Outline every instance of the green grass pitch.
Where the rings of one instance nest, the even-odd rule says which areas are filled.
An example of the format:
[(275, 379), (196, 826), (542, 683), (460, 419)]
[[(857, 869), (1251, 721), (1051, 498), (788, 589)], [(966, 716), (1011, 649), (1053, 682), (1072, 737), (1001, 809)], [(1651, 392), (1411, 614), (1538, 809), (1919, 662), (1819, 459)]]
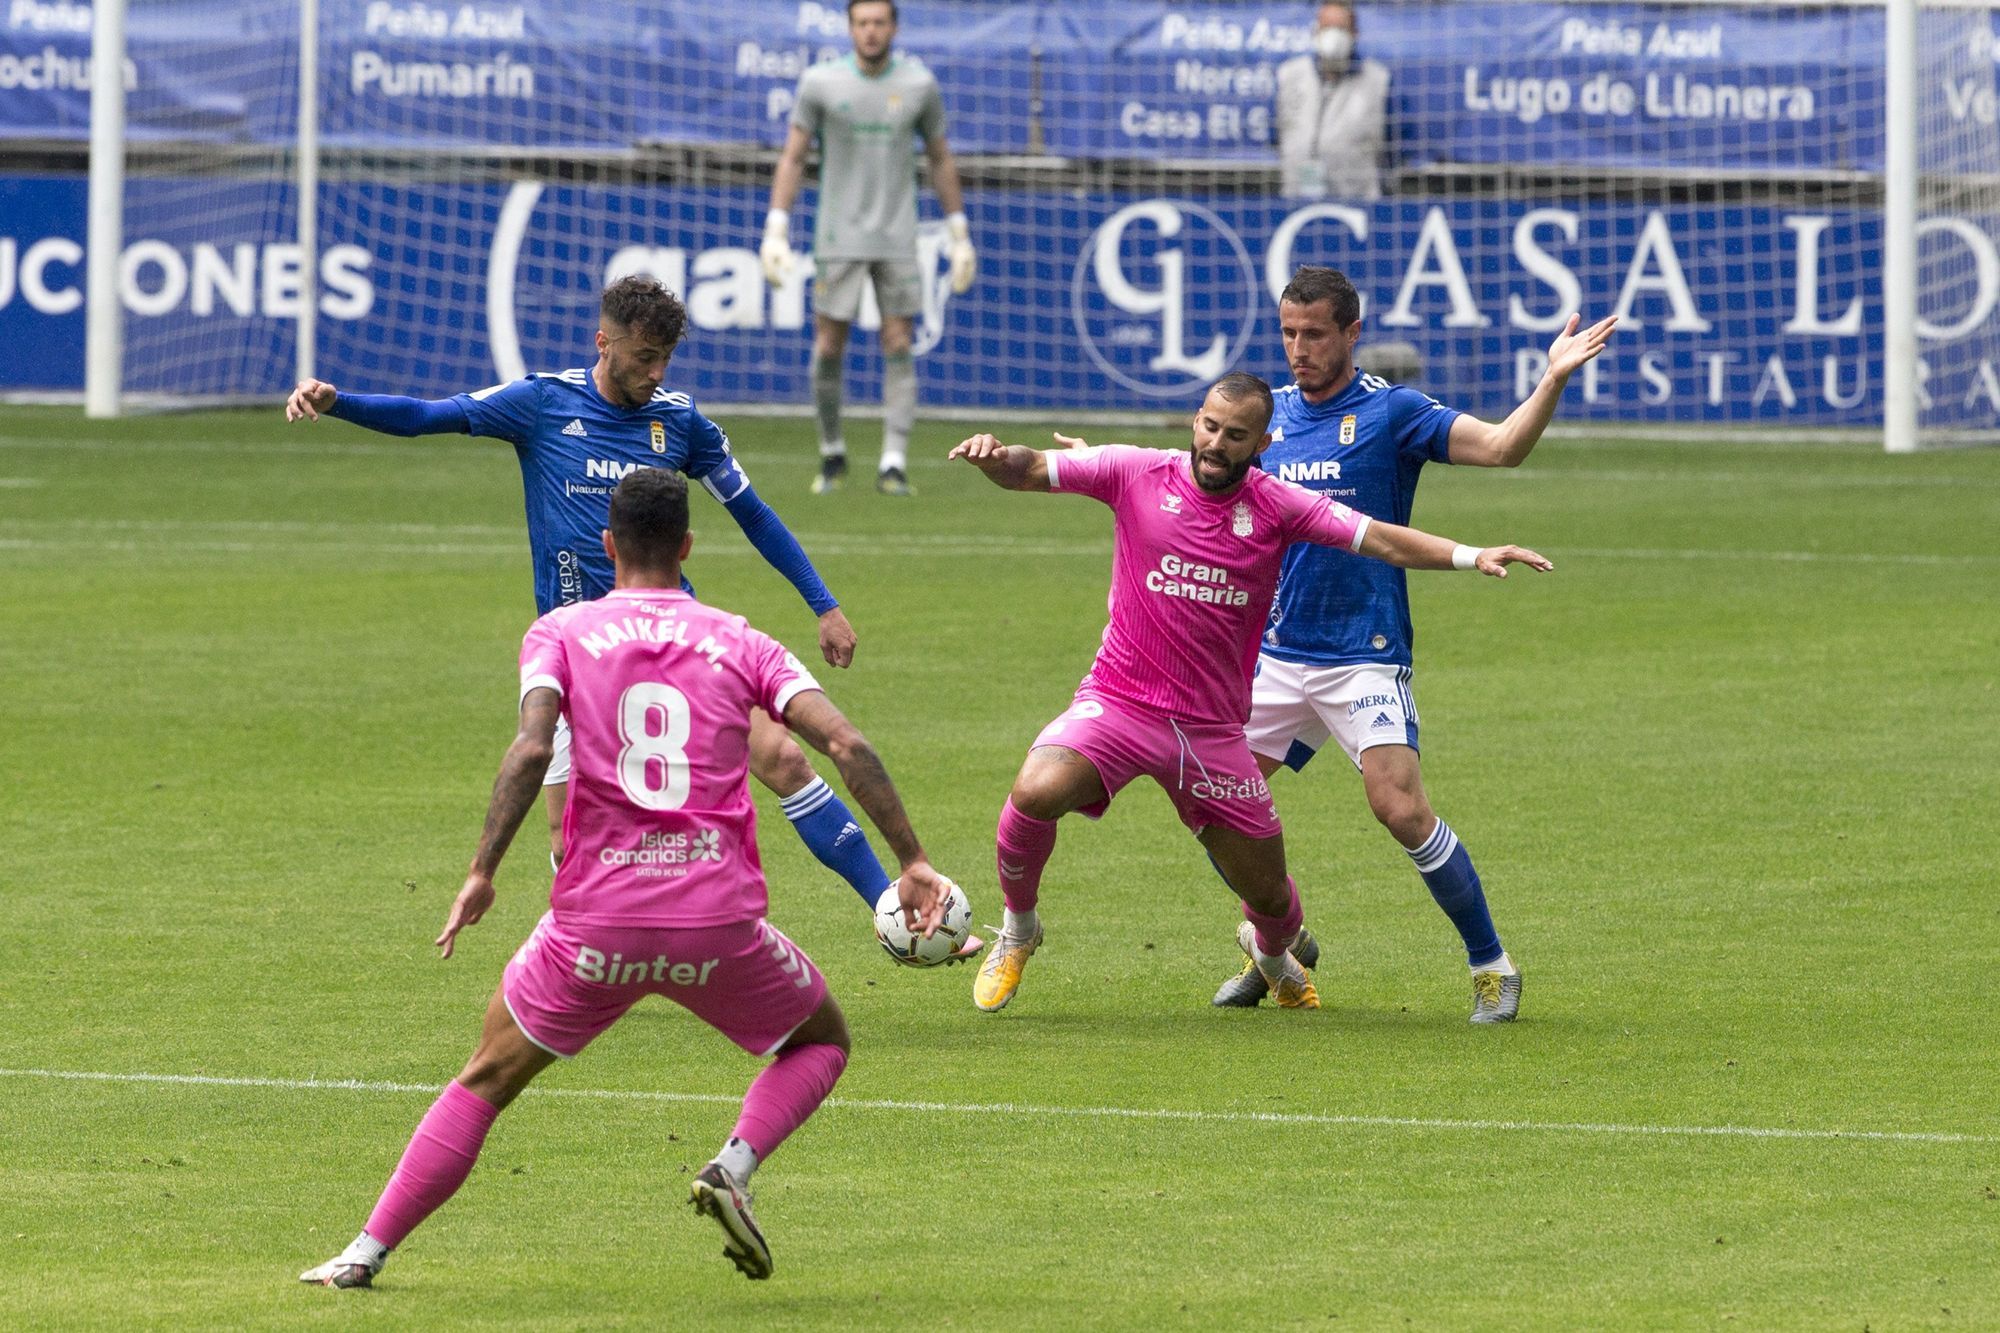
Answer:
[[(822, 964), (852, 1022), (856, 1055), (834, 1101), (757, 1178), (777, 1276), (746, 1284), (682, 1201), (757, 1064), (663, 1002), (650, 1002), (504, 1116), (467, 1188), (403, 1246), (372, 1293), (329, 1293), (293, 1281), (355, 1233), (425, 1104), (467, 1055), (498, 971), (546, 902), (539, 815), (502, 871), (500, 904), (445, 963), (430, 946), (470, 854), (513, 718), (514, 652), (533, 611), (516, 467), (506, 446), (460, 439), (395, 442), (334, 422), (286, 428), (275, 411), (85, 423), (73, 411), (0, 409), (0, 671), (6, 780), (0, 786), (0, 1323), (13, 1327), (266, 1326), (1221, 1328), (1960, 1328), (2000, 1326), (2000, 1084), (1992, 1020), (2000, 930), (2000, 451), (1885, 457), (1863, 446), (1549, 440), (1518, 473), (1429, 470), (1416, 522), (1459, 540), (1532, 544), (1558, 562), (1553, 576), (1412, 575), (1430, 793), (1474, 853), (1527, 988), (1518, 1025), (1475, 1030), (1457, 941), (1336, 754), (1276, 784), (1292, 858), (1325, 951), (1318, 1013), (1213, 1011), (1207, 997), (1234, 965), (1234, 907), (1158, 792), (1136, 787), (1100, 825), (1066, 821), (1042, 900), (1049, 941), (1005, 1014), (973, 1011), (969, 970), (899, 971), (875, 948), (861, 904), (812, 862), (759, 791), (774, 918)], [(753, 479), (803, 539), (861, 634), (856, 667), (823, 679), (883, 752), (935, 860), (997, 921), (992, 824), (1027, 741), (1067, 700), (1104, 623), (1109, 516), (1084, 499), (1005, 495), (941, 456), (964, 428), (924, 427), (908, 503), (859, 487), (815, 500), (807, 425), (726, 418)], [(703, 593), (812, 655), (810, 614), (703, 497), (690, 571)], [(1096, 430), (1089, 436), (1178, 444), (1182, 433)]]

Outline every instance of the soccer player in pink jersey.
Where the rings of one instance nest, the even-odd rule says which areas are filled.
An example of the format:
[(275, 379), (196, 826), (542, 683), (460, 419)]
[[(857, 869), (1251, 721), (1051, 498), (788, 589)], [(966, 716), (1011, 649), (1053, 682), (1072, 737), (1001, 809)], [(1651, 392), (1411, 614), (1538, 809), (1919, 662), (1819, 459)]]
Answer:
[(1473, 569), (1503, 579), (1509, 563), (1549, 571), (1551, 562), (1520, 546), (1473, 548), (1405, 527), (1373, 521), (1341, 504), (1251, 467), (1270, 440), (1272, 390), (1258, 377), (1238, 372), (1216, 382), (1193, 417), (1190, 452), (1117, 445), (1042, 451), (1004, 445), (990, 434), (975, 435), (952, 450), (1007, 490), (1078, 492), (1107, 504), (1116, 516), (1109, 622), (1096, 658), (1068, 710), (1041, 730), (1001, 812), (997, 838), (998, 871), (1005, 900), (1005, 923), (974, 980), (974, 1004), (988, 1013), (1007, 1006), (1044, 934), (1036, 912), (1041, 875), (1054, 847), (1058, 818), (1075, 810), (1097, 819), (1120, 789), (1142, 774), (1158, 781), (1244, 906), (1237, 940), (1283, 1007), (1318, 1007), (1311, 975), (1289, 951), (1303, 925), (1303, 905), (1286, 868), (1279, 814), (1244, 735), (1259, 644), (1286, 549), (1297, 541), (1333, 546), (1410, 569)]
[(826, 1099), (849, 1058), (845, 1019), (813, 962), (765, 919), (767, 900), (746, 779), (751, 711), (763, 708), (828, 756), (902, 864), (898, 893), (911, 929), (936, 930), (945, 894), (878, 756), (793, 655), (739, 617), (702, 605), (681, 589), (680, 566), (690, 547), (686, 480), (676, 472), (645, 467), (624, 477), (613, 494), (604, 545), (615, 561), (615, 588), (602, 599), (559, 607), (536, 621), (522, 644), (520, 728), (502, 763), (475, 856), (437, 944), (449, 958), (459, 931), (479, 921), (495, 902), (494, 873), (539, 790), (559, 713), (571, 724), (572, 771), (563, 857), (547, 911), (508, 965), (488, 1007), (478, 1048), (422, 1120), (360, 1235), (337, 1257), (300, 1275), (302, 1281), (336, 1287), (369, 1286), (391, 1250), (462, 1185), (497, 1115), (553, 1060), (574, 1056), (647, 994), (680, 1003), (747, 1051), (776, 1058), (751, 1082), (731, 1138), (692, 1182), (691, 1204), (722, 1226), (726, 1255), (751, 1279), (770, 1276), (772, 1255), (751, 1212), (750, 1173)]

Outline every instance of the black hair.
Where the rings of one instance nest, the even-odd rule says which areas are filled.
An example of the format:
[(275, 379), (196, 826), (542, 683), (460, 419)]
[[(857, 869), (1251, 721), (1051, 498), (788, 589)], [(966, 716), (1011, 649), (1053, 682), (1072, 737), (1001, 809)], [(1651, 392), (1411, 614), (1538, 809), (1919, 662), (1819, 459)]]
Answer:
[(1332, 316), (1338, 326), (1344, 329), (1361, 319), (1361, 306), (1359, 294), (1347, 276), (1338, 270), (1320, 266), (1301, 266), (1281, 293), (1280, 301), (1307, 306), (1324, 301), (1330, 303)]
[(892, 24), (899, 24), (899, 16), (895, 0), (848, 0), (847, 13), (851, 23), (853, 10), (858, 4), (871, 3), (888, 3), (891, 11), (891, 18)]
[(658, 570), (677, 562), (689, 525), (687, 481), (678, 471), (643, 466), (627, 474), (612, 492), (609, 523), (618, 555), (629, 564)]
[(1264, 410), (1264, 423), (1267, 427), (1274, 408), (1274, 399), (1271, 387), (1265, 380), (1253, 374), (1245, 372), (1234, 372), (1224, 376), (1213, 385), (1211, 391), (1218, 393), (1226, 400), (1233, 402), (1249, 397), (1261, 398)]

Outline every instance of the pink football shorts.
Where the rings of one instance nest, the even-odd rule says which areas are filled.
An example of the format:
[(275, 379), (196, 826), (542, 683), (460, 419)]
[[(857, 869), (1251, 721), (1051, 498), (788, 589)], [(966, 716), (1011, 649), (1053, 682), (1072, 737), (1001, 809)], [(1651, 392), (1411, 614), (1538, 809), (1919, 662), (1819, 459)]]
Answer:
[(645, 995), (660, 994), (692, 1012), (747, 1052), (772, 1055), (820, 1005), (827, 993), (825, 979), (804, 952), (764, 919), (701, 927), (614, 927), (567, 924), (548, 911), (504, 970), (502, 996), (518, 1026), (535, 1044), (563, 1058), (574, 1057)]
[[(1182, 723), (1085, 688), (1078, 691), (1070, 708), (1046, 726), (1036, 738), (1034, 746), (1063, 746), (1084, 755), (1097, 770), (1110, 798), (1139, 776), (1150, 776), (1168, 793), (1181, 820), (1193, 832), (1217, 824), (1254, 840), (1275, 836), (1282, 832), (1277, 810), (1240, 724)], [(1091, 818), (1102, 817), (1110, 799), (1082, 809)]]

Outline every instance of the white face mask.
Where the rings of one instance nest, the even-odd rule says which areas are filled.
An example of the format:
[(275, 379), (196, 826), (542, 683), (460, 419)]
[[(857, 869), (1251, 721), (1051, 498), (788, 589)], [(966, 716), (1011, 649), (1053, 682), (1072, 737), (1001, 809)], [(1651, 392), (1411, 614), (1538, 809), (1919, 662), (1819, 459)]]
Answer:
[(1315, 35), (1315, 46), (1318, 57), (1322, 64), (1333, 67), (1346, 65), (1353, 53), (1354, 39), (1352, 32), (1344, 28), (1331, 27), (1318, 30)]

